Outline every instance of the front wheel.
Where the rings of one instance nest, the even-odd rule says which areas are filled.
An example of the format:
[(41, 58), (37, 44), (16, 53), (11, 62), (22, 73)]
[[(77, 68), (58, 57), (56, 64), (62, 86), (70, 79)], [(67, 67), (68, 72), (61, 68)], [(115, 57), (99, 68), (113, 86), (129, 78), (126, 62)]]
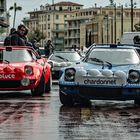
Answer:
[(51, 91), (52, 85), (52, 76), (50, 74), (50, 77), (48, 81), (45, 86), (45, 93), (47, 93)]
[(134, 102), (135, 105), (139, 105), (140, 107), (140, 99), (135, 99)]
[(64, 105), (69, 106), (73, 106), (74, 105), (74, 101), (72, 97), (67, 95), (66, 95), (59, 90), (59, 94), (60, 102)]
[(32, 96), (42, 96), (42, 95), (45, 91), (45, 80), (44, 75), (42, 75), (41, 79), (37, 87), (36, 87), (31, 90)]

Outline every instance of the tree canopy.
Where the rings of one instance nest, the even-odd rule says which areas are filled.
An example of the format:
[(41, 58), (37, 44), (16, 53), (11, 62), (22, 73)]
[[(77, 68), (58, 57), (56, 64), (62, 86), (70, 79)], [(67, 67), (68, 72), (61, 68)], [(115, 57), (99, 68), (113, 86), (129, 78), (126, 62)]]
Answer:
[(34, 30), (34, 31), (29, 33), (28, 36), (29, 41), (31, 41), (35, 39), (38, 41), (36, 42), (40, 42), (41, 39), (45, 39), (45, 37), (43, 33), (38, 29)]

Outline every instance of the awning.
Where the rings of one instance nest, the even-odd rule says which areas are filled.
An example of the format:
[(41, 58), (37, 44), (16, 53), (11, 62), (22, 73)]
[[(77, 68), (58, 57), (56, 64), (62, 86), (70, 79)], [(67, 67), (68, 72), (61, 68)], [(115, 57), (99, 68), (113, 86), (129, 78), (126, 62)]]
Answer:
[(1, 27), (5, 27), (5, 28), (9, 27), (9, 25), (3, 21), (0, 20), (0, 25)]

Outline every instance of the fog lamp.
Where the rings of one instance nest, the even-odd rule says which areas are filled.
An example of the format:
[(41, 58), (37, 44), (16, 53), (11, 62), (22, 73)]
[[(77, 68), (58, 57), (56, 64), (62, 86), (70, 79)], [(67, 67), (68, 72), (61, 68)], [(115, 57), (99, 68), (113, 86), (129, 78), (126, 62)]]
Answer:
[(21, 85), (24, 86), (28, 86), (30, 84), (30, 80), (27, 78), (23, 78), (21, 81)]

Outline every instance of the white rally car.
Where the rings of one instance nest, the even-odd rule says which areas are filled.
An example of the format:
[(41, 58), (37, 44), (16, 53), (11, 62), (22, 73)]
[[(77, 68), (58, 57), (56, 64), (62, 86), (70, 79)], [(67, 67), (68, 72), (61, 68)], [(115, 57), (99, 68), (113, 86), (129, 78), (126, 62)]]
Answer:
[(139, 54), (140, 50), (138, 47), (123, 45), (96, 45), (91, 49), (82, 61), (76, 64), (66, 68), (61, 69), (61, 77), (59, 81), (59, 88), (60, 86), (59, 94), (61, 103), (65, 105), (72, 105), (76, 103), (86, 102), (92, 99), (101, 100), (134, 100), (136, 104), (140, 104), (140, 58)]

